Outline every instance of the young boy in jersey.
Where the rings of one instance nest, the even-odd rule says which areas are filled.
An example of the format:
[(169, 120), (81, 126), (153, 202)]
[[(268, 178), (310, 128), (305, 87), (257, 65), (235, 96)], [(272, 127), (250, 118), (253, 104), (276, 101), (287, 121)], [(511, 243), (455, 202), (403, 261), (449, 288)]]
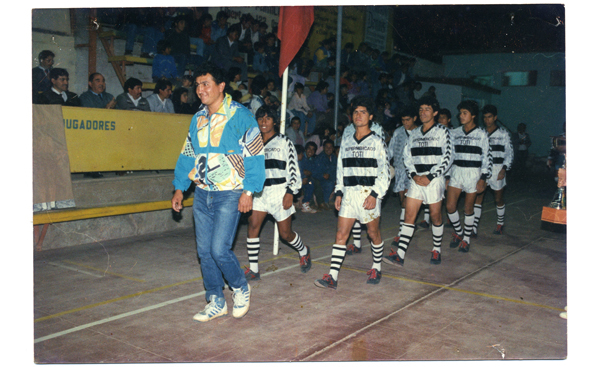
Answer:
[(422, 204), (429, 205), (432, 223), (433, 246), (430, 264), (441, 264), (441, 246), (443, 234), (443, 228), (441, 210), (445, 187), (445, 175), (452, 163), (453, 155), (453, 147), (449, 130), (444, 126), (436, 123), (435, 118), (439, 111), (439, 103), (434, 97), (424, 96), (416, 103), (419, 107), (419, 115), (422, 125), (411, 133), (405, 147), (403, 157), (407, 173), (412, 179), (406, 195), (406, 204), (405, 219), (401, 229), (397, 252), (393, 248), (389, 255), (384, 257), (383, 262), (398, 266), (403, 266), (406, 252), (415, 230), (415, 224), (416, 218)]
[[(459, 247), (459, 252), (468, 252), (470, 247), (470, 238), (474, 224), (474, 205), (477, 194), (484, 192), (486, 185), (486, 180), (490, 177), (492, 166), (492, 159), (487, 132), (477, 125), (477, 117), (479, 110), (477, 103), (471, 100), (465, 100), (457, 106), (461, 126), (452, 130), (455, 154), (454, 161), (450, 174), (450, 181), (448, 185), (446, 206), (449, 219), (454, 228), (453, 239), (450, 244), (451, 248)], [(465, 192), (464, 207), (464, 231), (461, 225), (457, 205), (461, 192)]]
[(397, 236), (393, 239), (392, 246), (397, 248), (403, 223), (405, 218), (406, 193), (410, 185), (411, 178), (407, 174), (403, 158), (403, 152), (411, 132), (420, 125), (418, 117), (418, 112), (416, 108), (411, 106), (403, 110), (400, 114), (402, 125), (395, 130), (388, 146), (388, 153), (389, 159), (393, 162), (393, 166), (395, 170), (395, 184), (392, 191), (399, 194), (401, 206), (401, 212), (399, 222), (399, 230)]
[(310, 249), (304, 245), (300, 236), (292, 230), (292, 214), (296, 213), (293, 204), (293, 196), (298, 193), (302, 185), (296, 150), (292, 141), (287, 137), (276, 130), (278, 118), (276, 112), (268, 106), (262, 106), (255, 112), (265, 148), (265, 157), (266, 179), (262, 192), (254, 194), (252, 212), (248, 220), (248, 230), (247, 247), (250, 266), (245, 270), (245, 278), (250, 281), (260, 279), (258, 260), (260, 248), (260, 241), (259, 236), (262, 225), (267, 214), (271, 214), (276, 221), (280, 237), (299, 252), (301, 269), (302, 273), (308, 272), (311, 267)]
[(364, 96), (356, 96), (351, 103), (353, 124), (355, 128), (355, 134), (343, 138), (337, 163), (335, 195), (335, 208), (339, 211), (335, 244), (333, 245), (330, 270), (323, 278), (315, 281), (316, 286), (324, 288), (336, 289), (339, 271), (346, 254), (346, 241), (356, 220), (366, 225), (368, 235), (371, 240), (371, 247), (373, 258), (372, 268), (367, 272), (367, 284), (378, 284), (381, 279), (381, 261), (383, 254), (383, 242), (379, 229), (381, 201), (385, 195), (390, 182), (389, 165), (385, 143), (382, 137), (371, 130), (373, 116), (376, 107), (371, 98)]
[[(491, 176), (487, 183), (493, 192), (496, 204), (497, 222), (495, 229), (493, 233), (498, 235), (503, 234), (504, 225), (505, 205), (503, 198), (503, 192), (506, 185), (506, 172), (510, 170), (513, 162), (514, 156), (510, 133), (505, 129), (497, 125), (497, 108), (493, 105), (485, 105), (482, 110), (483, 120), (489, 139), (489, 144), (493, 163)], [(477, 195), (474, 207), (474, 214), (473, 237), (477, 237), (477, 228), (482, 212), (482, 206), (485, 194), (485, 191)]]

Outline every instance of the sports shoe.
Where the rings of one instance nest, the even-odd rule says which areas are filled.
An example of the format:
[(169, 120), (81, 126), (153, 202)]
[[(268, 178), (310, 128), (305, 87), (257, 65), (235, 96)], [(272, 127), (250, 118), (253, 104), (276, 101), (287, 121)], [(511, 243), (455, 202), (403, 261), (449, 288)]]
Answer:
[(473, 231), (470, 237), (474, 239), (478, 237), (478, 236), (477, 232)]
[(314, 283), (317, 287), (335, 289), (333, 290), (337, 289), (337, 281), (333, 279), (331, 275), (329, 274), (325, 274), (322, 279), (317, 279)]
[(391, 244), (392, 248), (396, 248), (397, 250), (399, 242), (400, 238), (401, 237), (397, 236), (395, 237), (394, 237), (392, 242)]
[(418, 224), (419, 226), (420, 227), (424, 229), (428, 229), (430, 225), (427, 221), (424, 220), (422, 221)]
[(362, 252), (362, 248), (361, 247), (357, 247), (353, 244), (349, 244), (346, 251), (346, 255), (349, 255), (358, 254)]
[(305, 246), (307, 250), (307, 254), (305, 256), (301, 256), (300, 259), (301, 271), (302, 273), (306, 273), (310, 270), (312, 265), (310, 253), (310, 248), (307, 246)]
[(388, 256), (384, 256), (383, 258), (383, 262), (393, 265), (398, 266), (403, 266), (404, 264), (404, 259), (399, 256), (397, 252), (392, 250)]
[(234, 304), (232, 314), (234, 318), (240, 318), (244, 316), (248, 311), (250, 302), (251, 288), (249, 284), (240, 288), (233, 288), (234, 292), (232, 296)]
[(470, 245), (465, 241), (461, 241), (459, 245), (458, 251), (461, 252), (465, 252), (465, 253), (469, 251)]
[(431, 250), (432, 253), (430, 261), (431, 264), (437, 265), (441, 263), (441, 253), (435, 250)]
[(302, 204), (302, 209), (300, 210), (304, 213), (316, 213), (317, 211), (315, 209), (311, 208), (308, 202), (306, 202)]
[(216, 295), (210, 295), (209, 302), (202, 311), (198, 312), (193, 318), (194, 321), (202, 322), (206, 322), (211, 320), (225, 315), (228, 313), (227, 309), (227, 305), (223, 297), (218, 298)]
[(372, 268), (367, 272), (368, 278), (366, 283), (369, 284), (379, 284), (381, 277), (382, 276), (380, 271), (374, 268)]
[(244, 273), (246, 281), (253, 281), (260, 280), (260, 272), (253, 272), (250, 268), (246, 267), (246, 269)]
[(462, 240), (462, 237), (456, 234), (457, 233), (452, 233), (452, 237), (453, 237), (452, 241), (450, 243), (450, 248), (454, 248), (458, 247)]
[(503, 227), (505, 226), (498, 224), (493, 232), (493, 234), (502, 235), (503, 233)]

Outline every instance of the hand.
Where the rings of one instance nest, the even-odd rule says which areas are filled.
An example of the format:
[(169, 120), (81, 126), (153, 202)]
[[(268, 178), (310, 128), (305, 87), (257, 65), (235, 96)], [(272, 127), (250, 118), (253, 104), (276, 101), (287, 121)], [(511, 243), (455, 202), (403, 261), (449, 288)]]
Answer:
[(116, 105), (116, 101), (114, 97), (105, 107), (108, 109), (111, 109), (115, 107)]
[(506, 171), (503, 167), (499, 173), (497, 177), (497, 180), (501, 180), (505, 178), (506, 172)]
[(310, 118), (312, 117), (313, 113), (314, 112), (310, 111), (307, 113), (307, 117)]
[(308, 178), (303, 178), (302, 181), (302, 185), (307, 185), (309, 181)]
[(324, 173), (326, 174), (323, 174), (323, 178), (326, 180), (329, 180), (330, 176), (328, 173)]
[(417, 185), (422, 186), (428, 186), (430, 182), (430, 180), (424, 175), (418, 176), (420, 175), (416, 175), (413, 179)]
[(252, 196), (249, 196), (243, 193), (240, 197), (238, 205), (238, 210), (242, 213), (246, 213), (252, 210), (252, 204), (253, 200)]
[(476, 189), (478, 194), (483, 193), (486, 187), (486, 181), (482, 179), (481, 179), (477, 182)]
[(367, 210), (371, 210), (375, 208), (377, 199), (371, 195), (369, 195), (365, 200), (363, 204), (363, 208)]
[(284, 195), (283, 202), (283, 206), (284, 210), (286, 210), (290, 208), (293, 204), (293, 195), (289, 193), (287, 193)]
[(176, 212), (180, 212), (183, 208), (182, 202), (183, 200), (183, 194), (181, 190), (176, 190), (172, 198), (172, 209)]
[(338, 212), (341, 208), (342, 197), (340, 196), (336, 196), (335, 203), (335, 207)]

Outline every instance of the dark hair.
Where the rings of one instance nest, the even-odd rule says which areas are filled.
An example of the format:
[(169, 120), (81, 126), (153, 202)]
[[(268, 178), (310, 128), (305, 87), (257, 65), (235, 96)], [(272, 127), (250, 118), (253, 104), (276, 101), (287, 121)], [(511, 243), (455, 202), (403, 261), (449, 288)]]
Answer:
[(351, 102), (352, 109), (351, 110), (352, 114), (359, 106), (365, 107), (366, 108), (369, 115), (374, 115), (376, 111), (375, 103), (374, 103), (372, 98), (367, 96), (360, 95), (355, 97), (354, 97)]
[(153, 93), (158, 94), (160, 90), (163, 90), (170, 86), (172, 89), (172, 85), (171, 81), (167, 80), (168, 79), (161, 78), (155, 83), (155, 87)]
[(440, 115), (446, 115), (448, 118), (448, 128), (450, 128), (452, 127), (452, 123), (451, 121), (452, 115), (450, 111), (448, 109), (444, 108), (442, 109), (441, 109), (436, 117), (439, 120)]
[(38, 56), (38, 61), (40, 62), (45, 59), (51, 56), (51, 57), (55, 57), (55, 55), (52, 51), (48, 50), (44, 50), (40, 52)]
[(125, 92), (128, 92), (129, 90), (130, 89), (134, 89), (136, 86), (140, 86), (140, 88), (143, 84), (141, 80), (132, 77), (128, 79), (127, 79), (124, 84), (123, 87)]
[(212, 22), (213, 18), (212, 15), (209, 13), (204, 13), (199, 19), (200, 24), (204, 24), (204, 22), (208, 19), (210, 19)]
[(479, 112), (479, 108), (477, 102), (472, 100), (464, 100), (456, 107), (459, 111), (462, 109), (469, 111), (472, 116), (475, 117), (477, 116)]
[(61, 76), (69, 77), (69, 74), (66, 69), (62, 68), (54, 68), (50, 71), (49, 76), (49, 78), (52, 79), (57, 79)]
[(310, 146), (314, 147), (315, 151), (319, 148), (318, 147), (316, 143), (312, 141), (310, 141), (305, 144), (305, 150), (307, 150), (309, 146)]
[(102, 74), (98, 72), (95, 72), (91, 74), (90, 75), (88, 78), (88, 82), (92, 82), (95, 77), (95, 76), (100, 75), (102, 76)]
[(298, 155), (300, 154), (304, 154), (305, 152), (305, 148), (301, 145), (295, 144), (297, 145), (294, 145), (295, 148)]
[(296, 120), (300, 122), (301, 122), (301, 121), (300, 117), (296, 116), (293, 116), (290, 121), (290, 124), (294, 121)]
[(301, 83), (297, 82), (296, 84), (295, 82), (294, 89), (294, 90), (298, 89), (302, 89), (302, 90), (304, 89), (304, 85)]
[(233, 66), (235, 67), (230, 67), (228, 71), (227, 72), (227, 78), (228, 82), (232, 82), (234, 80), (235, 76), (242, 73), (241, 68), (237, 67)]
[(222, 18), (224, 18), (228, 19), (229, 17), (229, 16), (227, 12), (222, 10), (217, 13), (216, 18), (218, 20)]
[(240, 24), (235, 24), (230, 26), (229, 26), (227, 30), (226, 35), (228, 36), (234, 32), (236, 32), (239, 34), (241, 34), (241, 28)]
[(322, 80), (323, 81), (319, 81), (316, 87), (316, 90), (320, 92), (322, 90), (329, 87), (329, 83), (326, 82)]
[(482, 115), (484, 115), (490, 113), (494, 116), (497, 116), (497, 110), (496, 106), (489, 104), (487, 105), (485, 105), (482, 110)]
[(225, 74), (224, 70), (218, 67), (210, 62), (205, 62), (199, 66), (196, 70), (194, 74), (194, 80), (199, 77), (205, 75), (210, 74), (217, 85), (221, 84), (226, 82), (225, 78)]
[(241, 102), (241, 99), (243, 96), (242, 92), (238, 90), (234, 90), (230, 92), (232, 93), (231, 94), (232, 100), (237, 102)]
[(434, 113), (438, 111), (439, 111), (440, 107), (439, 103), (436, 98), (433, 97), (428, 95), (426, 95), (422, 97), (417, 101), (417, 106), (419, 107), (423, 105), (431, 106)]
[(266, 105), (262, 105), (256, 112), (255, 117), (258, 121), (259, 118), (267, 117), (271, 118), (276, 126), (277, 126), (279, 122), (276, 111), (270, 107)]
[(157, 53), (159, 54), (163, 54), (166, 50), (166, 49), (171, 47), (171, 43), (167, 40), (166, 40), (162, 39), (164, 40), (159, 40), (157, 44)]
[(182, 105), (181, 101), (181, 97), (183, 94), (187, 94), (188, 92), (187, 88), (181, 87), (174, 90), (171, 99), (173, 103), (175, 112), (180, 114)]
[(254, 43), (254, 50), (258, 52), (259, 50), (259, 49), (263, 48), (263, 50), (266, 46), (264, 42), (258, 41)]
[(418, 111), (415, 105), (409, 105), (402, 109), (401, 113), (399, 115), (400, 118), (407, 116), (412, 117), (418, 116)]
[(322, 144), (323, 148), (326, 144), (330, 144), (334, 146), (335, 146), (334, 141), (330, 139), (326, 139)]
[(258, 95), (261, 91), (267, 87), (267, 83), (265, 78), (260, 75), (259, 75), (253, 79), (252, 82), (251, 86), (252, 90), (252, 94)]

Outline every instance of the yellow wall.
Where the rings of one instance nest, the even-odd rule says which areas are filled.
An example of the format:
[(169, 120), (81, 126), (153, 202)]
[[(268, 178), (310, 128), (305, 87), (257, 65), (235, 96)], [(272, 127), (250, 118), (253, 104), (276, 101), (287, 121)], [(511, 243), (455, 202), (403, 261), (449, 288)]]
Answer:
[(120, 170), (153, 170), (174, 169), (177, 160), (187, 134), (192, 116), (187, 115), (115, 110), (87, 108), (63, 107), (63, 120), (69, 156), (71, 172), (96, 172)]

